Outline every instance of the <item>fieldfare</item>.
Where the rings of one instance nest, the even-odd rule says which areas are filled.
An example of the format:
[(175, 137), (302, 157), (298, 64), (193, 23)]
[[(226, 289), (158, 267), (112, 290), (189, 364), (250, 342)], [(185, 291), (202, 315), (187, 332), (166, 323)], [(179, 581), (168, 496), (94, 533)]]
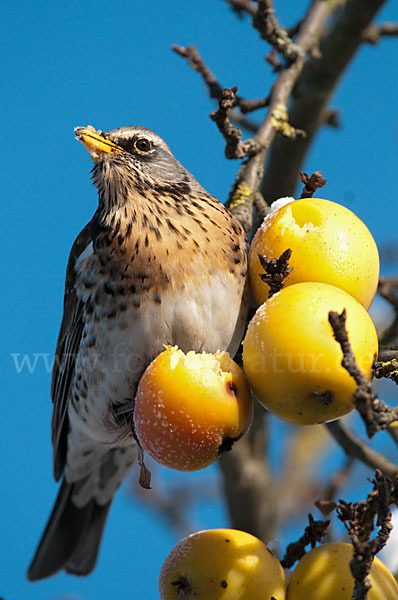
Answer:
[(137, 446), (132, 419), (132, 406), (138, 382), (145, 368), (164, 348), (164, 344), (177, 345), (184, 351), (213, 352), (226, 349), (234, 356), (243, 335), (247, 312), (246, 239), (241, 225), (222, 204), (208, 193), (174, 157), (166, 143), (152, 131), (142, 127), (124, 127), (104, 133), (90, 126), (76, 128), (75, 134), (88, 150), (94, 162), (93, 180), (98, 190), (98, 209), (74, 242), (67, 267), (63, 318), (58, 339), (52, 379), (52, 436), (55, 480), (63, 479), (54, 507), (28, 572), (28, 579), (36, 580), (51, 576), (61, 569), (77, 575), (87, 575), (94, 567), (107, 514), (116, 490), (137, 460)]

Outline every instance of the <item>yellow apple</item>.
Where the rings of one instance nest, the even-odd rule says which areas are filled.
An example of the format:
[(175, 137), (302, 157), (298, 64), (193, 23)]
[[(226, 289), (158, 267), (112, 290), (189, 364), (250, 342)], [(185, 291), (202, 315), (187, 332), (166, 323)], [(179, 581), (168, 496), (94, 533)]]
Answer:
[(284, 600), (286, 596), (286, 584), (284, 572), (280, 563), (272, 553), (259, 539), (245, 532), (231, 529), (215, 529), (195, 533), (181, 540), (173, 549), (163, 564), (159, 579), (160, 600), (167, 600), (231, 600)]
[(249, 257), (249, 271), (251, 287), (256, 301), (259, 305), (267, 299), (270, 287), (261, 280), (259, 275), (264, 272), (259, 261), (258, 254), (263, 253), (269, 258), (278, 258), (288, 247), (293, 251), (289, 264), (293, 269), (284, 282), (287, 286), (301, 282), (322, 282), (341, 288), (354, 297), (368, 310), (377, 289), (379, 273), (379, 259), (378, 252), (374, 239), (366, 226), (356, 215), (342, 205), (323, 199), (313, 198), (297, 200), (284, 205), (270, 214), (256, 233), (252, 242)]
[[(293, 572), (288, 587), (287, 600), (308, 600), (312, 598), (319, 600), (351, 600), (354, 584), (354, 580), (351, 574), (349, 563), (353, 554), (353, 548), (351, 544), (338, 542), (331, 542), (314, 548), (301, 558)], [(372, 586), (367, 596), (367, 600), (398, 600), (398, 584), (389, 570), (376, 556), (370, 570), (370, 582)]]
[(297, 424), (308, 424), (323, 423), (340, 417), (353, 409), (352, 395), (356, 387), (355, 382), (341, 365), (342, 355), (341, 347), (334, 338), (328, 319), (329, 310), (341, 313), (346, 308), (347, 316), (346, 327), (358, 365), (370, 380), (373, 361), (378, 349), (377, 334), (371, 318), (361, 304), (341, 289), (322, 283), (306, 282), (286, 287), (266, 301), (257, 311), (250, 323), (243, 344), (243, 365), (252, 390), (263, 405), (281, 418)]
[(189, 352), (185, 354), (176, 347), (168, 347), (149, 366), (141, 378), (136, 395), (134, 414), (135, 431), (144, 449), (159, 463), (178, 470), (191, 471), (203, 468), (214, 462), (224, 450), (229, 450), (234, 442), (246, 432), (252, 420), (252, 403), (250, 391), (246, 378), (239, 366), (232, 360), (227, 352), (219, 352), (213, 354)]

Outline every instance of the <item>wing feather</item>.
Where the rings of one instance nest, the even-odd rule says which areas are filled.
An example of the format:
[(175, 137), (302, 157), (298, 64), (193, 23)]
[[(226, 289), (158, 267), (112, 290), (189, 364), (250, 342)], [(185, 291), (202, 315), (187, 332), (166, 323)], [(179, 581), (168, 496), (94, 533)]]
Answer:
[(92, 226), (90, 221), (77, 237), (72, 247), (67, 267), (65, 286), (64, 311), (56, 348), (52, 377), (51, 392), (53, 405), (52, 434), (54, 469), (54, 478), (58, 481), (62, 474), (66, 460), (68, 425), (68, 409), (69, 391), (74, 372), (76, 359), (80, 344), (84, 323), (84, 304), (77, 297), (75, 286), (76, 279), (75, 264), (77, 259), (92, 241)]

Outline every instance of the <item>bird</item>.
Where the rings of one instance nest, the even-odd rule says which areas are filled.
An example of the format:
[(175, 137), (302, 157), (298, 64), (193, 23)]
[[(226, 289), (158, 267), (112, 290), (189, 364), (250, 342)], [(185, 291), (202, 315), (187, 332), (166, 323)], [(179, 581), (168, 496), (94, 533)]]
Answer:
[(32, 581), (49, 577), (62, 570), (75, 575), (88, 575), (95, 566), (105, 523), (113, 497), (121, 483), (137, 461), (139, 449), (134, 431), (133, 414), (134, 397), (141, 376), (153, 359), (164, 350), (164, 345), (179, 346), (183, 351), (210, 352), (226, 350), (233, 356), (239, 347), (247, 320), (248, 300), (246, 235), (239, 222), (223, 204), (207, 192), (177, 160), (161, 137), (145, 127), (129, 126), (105, 132), (90, 126), (75, 128), (75, 136), (87, 148), (93, 161), (92, 178), (98, 192), (98, 206), (91, 220), (78, 235), (72, 247), (67, 265), (63, 316), (56, 348), (51, 386), (54, 480), (62, 481), (53, 509), (27, 572), (27, 578)]

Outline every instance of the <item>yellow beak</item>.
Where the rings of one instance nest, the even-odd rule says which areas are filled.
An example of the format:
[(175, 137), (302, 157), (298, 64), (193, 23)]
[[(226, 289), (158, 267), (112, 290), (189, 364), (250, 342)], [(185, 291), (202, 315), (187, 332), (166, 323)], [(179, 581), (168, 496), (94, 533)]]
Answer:
[(117, 151), (125, 151), (121, 147), (105, 139), (90, 125), (86, 127), (77, 127), (74, 129), (76, 138), (82, 142), (89, 151), (93, 159), (98, 158), (100, 153), (103, 152), (110, 154)]

